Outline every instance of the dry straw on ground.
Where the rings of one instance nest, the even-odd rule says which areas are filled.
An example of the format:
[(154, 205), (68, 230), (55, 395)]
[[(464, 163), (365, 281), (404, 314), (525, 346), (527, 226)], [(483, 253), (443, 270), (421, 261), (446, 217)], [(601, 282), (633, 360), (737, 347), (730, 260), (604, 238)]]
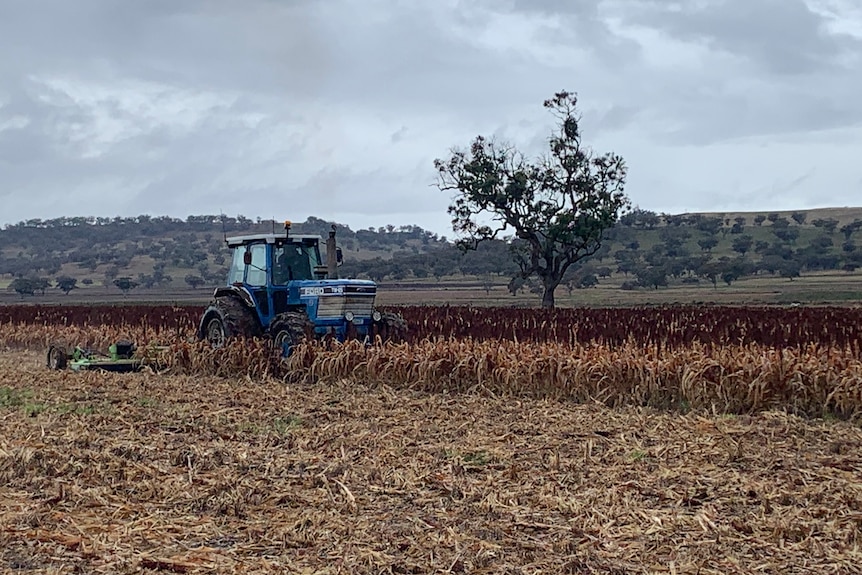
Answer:
[(308, 384), (193, 375), (109, 374), (47, 371), (41, 354), (22, 352), (0, 358), (0, 570), (8, 572), (93, 573), (545, 573), (855, 573), (862, 561), (862, 430), (848, 422), (803, 419), (777, 411), (735, 416), (697, 414), (476, 394), (435, 393), (350, 382)]
[(301, 346), (286, 363), (263, 341), (238, 341), (219, 351), (196, 342), (189, 329), (154, 329), (145, 324), (61, 328), (66, 342), (104, 349), (118, 338), (132, 338), (164, 371), (117, 375), (48, 371), (43, 349), (58, 338), (55, 325), (0, 325), (0, 347), (10, 350), (0, 361), (0, 572), (450, 573), (855, 573), (862, 561), (862, 368), (857, 348), (813, 345), (780, 349), (761, 345), (690, 345), (670, 349), (636, 343), (580, 345), (456, 339), (376, 346), (330, 344)]

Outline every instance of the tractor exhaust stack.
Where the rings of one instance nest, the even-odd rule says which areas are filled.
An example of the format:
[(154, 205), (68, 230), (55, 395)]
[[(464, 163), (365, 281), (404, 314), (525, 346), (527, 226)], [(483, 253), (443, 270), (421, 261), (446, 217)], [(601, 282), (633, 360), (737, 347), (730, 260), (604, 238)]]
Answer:
[(332, 229), (329, 233), (326, 243), (327, 275), (327, 279), (338, 279), (338, 274), (337, 269), (338, 265), (337, 256), (337, 249), (335, 235), (336, 237), (336, 226), (332, 224)]

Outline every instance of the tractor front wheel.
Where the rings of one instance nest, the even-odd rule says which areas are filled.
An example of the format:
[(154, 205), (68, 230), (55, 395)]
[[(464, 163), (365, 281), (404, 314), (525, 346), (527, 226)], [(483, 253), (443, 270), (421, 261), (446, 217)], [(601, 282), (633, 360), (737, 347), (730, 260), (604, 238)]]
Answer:
[(307, 315), (303, 312), (285, 312), (276, 317), (273, 321), (269, 330), (272, 340), (274, 348), (282, 351), (282, 354), (286, 357), (290, 354), (292, 349), (301, 343), (306, 339), (308, 330), (312, 325)]

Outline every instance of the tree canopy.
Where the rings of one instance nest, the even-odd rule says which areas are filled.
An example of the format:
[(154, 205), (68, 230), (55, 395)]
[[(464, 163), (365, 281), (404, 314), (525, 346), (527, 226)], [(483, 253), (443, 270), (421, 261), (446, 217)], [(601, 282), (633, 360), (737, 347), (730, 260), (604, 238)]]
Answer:
[[(462, 249), (475, 249), (479, 243), (511, 230), (514, 234), (512, 252), (523, 279), (536, 275), (543, 285), (542, 306), (554, 308), (554, 292), (571, 265), (593, 254), (601, 247), (605, 232), (616, 223), (621, 213), (631, 205), (624, 192), (627, 169), (623, 158), (613, 153), (598, 155), (582, 143), (576, 94), (563, 91), (543, 103), (558, 122), (548, 141), (549, 152), (530, 162), (514, 146), (478, 136), (467, 150), (452, 149), (450, 158), (434, 160), (438, 175), (438, 189), (457, 192), (449, 208), (453, 229), (459, 235), (458, 244)], [(490, 219), (490, 224), (483, 223), (482, 218)]]

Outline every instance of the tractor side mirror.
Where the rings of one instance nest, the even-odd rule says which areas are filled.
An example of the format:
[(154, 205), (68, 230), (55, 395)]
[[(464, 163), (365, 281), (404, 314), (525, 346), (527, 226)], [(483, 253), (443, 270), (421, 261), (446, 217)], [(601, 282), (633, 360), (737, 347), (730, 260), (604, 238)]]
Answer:
[(336, 250), (336, 260), (337, 266), (340, 266), (344, 264), (343, 253), (341, 247), (337, 247)]
[(251, 265), (252, 261), (252, 255), (250, 251), (245, 251), (243, 257), (243, 261), (244, 265)]

